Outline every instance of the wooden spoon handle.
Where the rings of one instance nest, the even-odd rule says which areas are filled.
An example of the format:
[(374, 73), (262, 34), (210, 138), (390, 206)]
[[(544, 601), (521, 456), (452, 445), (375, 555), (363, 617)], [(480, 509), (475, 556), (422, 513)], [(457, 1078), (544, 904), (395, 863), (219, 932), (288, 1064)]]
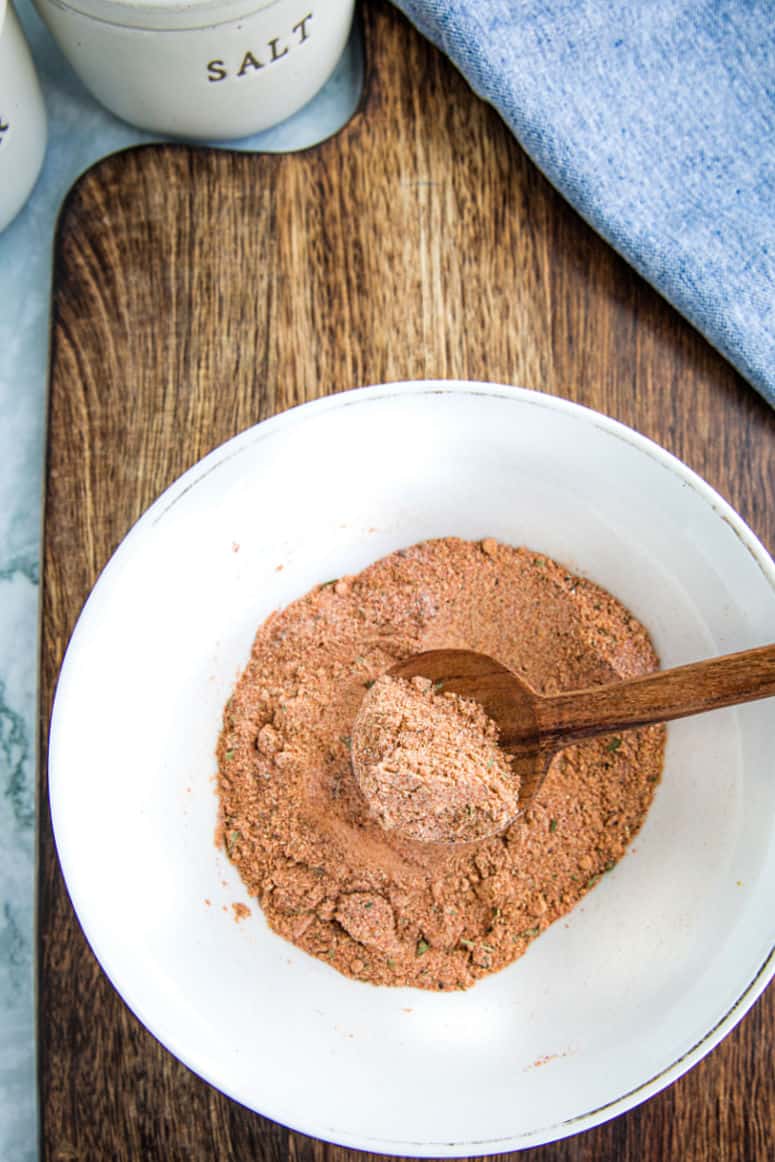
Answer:
[(542, 698), (539, 704), (539, 731), (542, 749), (556, 750), (587, 738), (649, 724), (664, 722), (706, 711), (775, 695), (775, 644), (761, 647), (595, 688)]

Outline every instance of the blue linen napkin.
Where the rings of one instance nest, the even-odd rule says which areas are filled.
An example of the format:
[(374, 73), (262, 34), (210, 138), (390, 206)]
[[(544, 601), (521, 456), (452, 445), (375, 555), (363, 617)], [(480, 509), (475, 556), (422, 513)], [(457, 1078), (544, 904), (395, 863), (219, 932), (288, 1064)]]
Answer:
[(449, 56), (476, 92), (497, 109), (531, 158), (572, 205), (610, 244), (705, 335), (771, 404), (775, 404), (775, 4), (772, 0), (394, 0), (420, 31)]

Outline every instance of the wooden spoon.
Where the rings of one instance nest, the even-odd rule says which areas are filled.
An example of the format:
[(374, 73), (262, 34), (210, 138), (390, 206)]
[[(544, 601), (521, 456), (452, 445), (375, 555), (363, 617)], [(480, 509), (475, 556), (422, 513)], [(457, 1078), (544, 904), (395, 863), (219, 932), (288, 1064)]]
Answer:
[(526, 682), (490, 656), (467, 650), (435, 650), (415, 655), (391, 668), (390, 674), (404, 678), (421, 676), (432, 680), (439, 689), (477, 700), (499, 727), (499, 745), (515, 757), (515, 768), (521, 776), (520, 803), (523, 812), (538, 792), (552, 757), (560, 750), (585, 739), (667, 721), (775, 695), (775, 644), (764, 646), (602, 686), (554, 695), (539, 695)]

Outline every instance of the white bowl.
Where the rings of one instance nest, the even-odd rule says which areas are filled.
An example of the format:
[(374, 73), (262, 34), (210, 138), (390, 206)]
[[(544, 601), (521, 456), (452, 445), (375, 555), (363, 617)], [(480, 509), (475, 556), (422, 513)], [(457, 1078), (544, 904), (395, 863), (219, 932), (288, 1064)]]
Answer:
[[(739, 1021), (772, 976), (775, 873), (772, 701), (717, 712), (670, 726), (664, 779), (644, 828), (620, 865), (566, 918), (541, 937), (520, 961), (465, 993), (441, 995), (355, 983), (276, 937), (215, 844), (214, 748), (223, 705), (262, 618), (322, 581), (356, 570), (402, 545), (441, 535), (491, 536), (544, 551), (611, 590), (647, 624), (666, 667), (760, 644), (775, 638), (775, 567), (763, 547), (724, 501), (685, 466), (645, 438), (599, 414), (542, 394), (502, 386), (433, 382), (369, 388), (310, 403), (252, 428), (211, 453), (163, 494), (131, 531), (102, 574), (79, 620), (61, 671), (50, 734), (50, 793), (57, 846), (71, 897), (92, 949), (129, 1006), (162, 1043), (202, 1077), (247, 1106), (306, 1133), (365, 1150), (420, 1156), (484, 1155), (543, 1143), (598, 1124), (648, 1098), (696, 1063)], [(230, 904), (248, 902), (252, 916), (237, 925)]]

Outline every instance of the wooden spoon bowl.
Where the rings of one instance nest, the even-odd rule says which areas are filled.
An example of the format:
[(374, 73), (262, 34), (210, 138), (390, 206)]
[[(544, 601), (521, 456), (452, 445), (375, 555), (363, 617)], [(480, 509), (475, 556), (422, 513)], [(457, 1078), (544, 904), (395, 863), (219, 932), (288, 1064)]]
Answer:
[(499, 745), (514, 757), (513, 766), (520, 777), (520, 814), (528, 808), (539, 791), (552, 757), (565, 747), (593, 737), (664, 722), (775, 695), (775, 644), (752, 649), (597, 687), (552, 695), (541, 695), (508, 668), (487, 655), (468, 650), (444, 649), (416, 654), (391, 668), (390, 675), (407, 679), (418, 676), (430, 679), (442, 691), (478, 701), (499, 729)]

